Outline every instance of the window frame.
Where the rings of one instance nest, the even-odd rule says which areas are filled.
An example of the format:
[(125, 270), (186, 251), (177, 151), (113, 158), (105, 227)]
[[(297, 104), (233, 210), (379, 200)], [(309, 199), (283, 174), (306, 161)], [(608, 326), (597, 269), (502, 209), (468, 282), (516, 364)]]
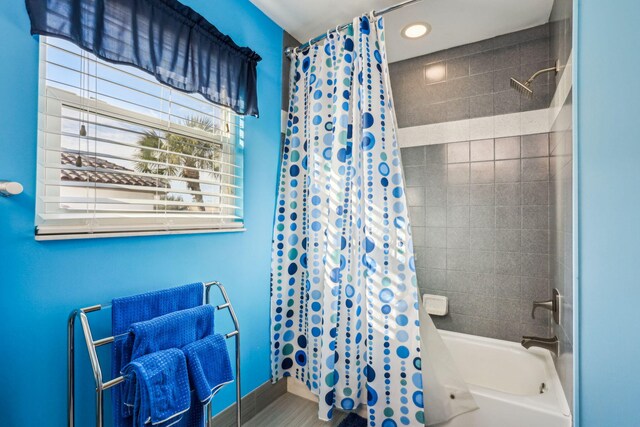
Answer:
[[(35, 240), (55, 240), (174, 234), (191, 234), (247, 231), (244, 225), (244, 118), (227, 108), (214, 104), (203, 98), (198, 101), (210, 104), (225, 117), (209, 116), (235, 126), (238, 136), (214, 137), (211, 133), (181, 124), (122, 108), (99, 100), (86, 98), (66, 90), (47, 85), (46, 67), (47, 63), (46, 54), (49, 38), (40, 35), (39, 46), (38, 127), (35, 234)], [(52, 171), (50, 157), (52, 151), (61, 154), (65, 151), (62, 143), (63, 137), (62, 124), (65, 119), (62, 113), (64, 108), (74, 109), (87, 114), (112, 119), (164, 133), (173, 131), (181, 136), (219, 145), (224, 149), (229, 147), (228, 157), (220, 160), (220, 165), (228, 165), (234, 174), (210, 171), (230, 176), (230, 182), (220, 182), (221, 199), (238, 199), (238, 204), (233, 206), (222, 203), (220, 209), (233, 209), (237, 220), (224, 222), (221, 215), (219, 224), (211, 224), (211, 218), (189, 218), (188, 214), (181, 216), (179, 224), (160, 224), (161, 212), (147, 223), (140, 221), (135, 224), (126, 224), (134, 218), (109, 218), (112, 223), (94, 228), (85, 223), (89, 220), (78, 219), (76, 223), (60, 225), (48, 225), (39, 215), (48, 214), (44, 207), (50, 197), (60, 197), (60, 185), (50, 184), (46, 175)], [(130, 66), (111, 63), (107, 63), (111, 68), (127, 73)], [(90, 55), (89, 61), (106, 62), (84, 51), (82, 55)], [(222, 192), (224, 187), (235, 188), (233, 194), (226, 195)], [(177, 90), (158, 82), (153, 82), (162, 88), (171, 91)], [(90, 185), (82, 185), (80, 180), (77, 187), (90, 189)], [(144, 176), (143, 172), (136, 172), (134, 176)], [(205, 179), (197, 182), (210, 185)], [(93, 187), (95, 191), (106, 187)], [(56, 177), (59, 182), (63, 181), (61, 177)], [(200, 96), (194, 93), (187, 96)], [(135, 89), (123, 84), (125, 88)], [(182, 194), (194, 194), (187, 191)]]

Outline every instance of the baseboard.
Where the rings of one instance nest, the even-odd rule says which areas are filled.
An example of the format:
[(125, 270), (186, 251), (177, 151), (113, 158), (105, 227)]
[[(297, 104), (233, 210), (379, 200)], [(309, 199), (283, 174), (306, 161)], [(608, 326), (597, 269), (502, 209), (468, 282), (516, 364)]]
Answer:
[[(266, 382), (246, 395), (242, 398), (241, 407), (241, 416), (243, 424), (261, 411), (274, 401), (287, 392), (287, 382), (283, 379), (273, 384), (270, 382)], [(213, 425), (217, 427), (236, 427), (236, 403), (228, 407), (212, 418)]]

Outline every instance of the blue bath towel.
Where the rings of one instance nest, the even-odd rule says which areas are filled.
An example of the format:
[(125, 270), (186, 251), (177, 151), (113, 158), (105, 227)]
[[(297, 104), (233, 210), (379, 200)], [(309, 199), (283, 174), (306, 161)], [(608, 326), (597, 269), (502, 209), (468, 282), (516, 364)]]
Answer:
[(234, 377), (231, 368), (228, 350), (226, 345), (225, 338), (219, 334), (214, 334), (186, 346), (182, 349), (186, 357), (190, 382), (202, 404), (206, 404), (221, 387), (233, 381)]
[[(113, 346), (112, 357), (112, 374), (114, 378), (120, 375), (121, 370), (131, 360), (123, 358), (122, 349), (127, 336), (120, 336), (129, 330), (131, 324), (152, 319), (176, 311), (201, 306), (204, 301), (204, 283), (195, 283), (193, 284), (136, 295), (112, 300), (112, 331), (116, 338)], [(122, 402), (121, 398), (122, 384), (113, 388), (112, 398), (113, 402), (114, 427), (132, 427), (132, 418), (122, 418), (121, 413)]]
[[(172, 348), (180, 349), (186, 345), (197, 341), (213, 333), (215, 308), (209, 304), (197, 307), (178, 311), (145, 321), (132, 324), (127, 338), (123, 346), (123, 359), (132, 361), (145, 355)], [(123, 392), (125, 396), (132, 396), (133, 383), (126, 379), (123, 385)], [(125, 404), (122, 408), (122, 415), (126, 417), (131, 414), (131, 400), (124, 400)]]
[(204, 427), (206, 418), (205, 407), (199, 400), (194, 390), (191, 393), (191, 407), (189, 411), (183, 414), (182, 418), (172, 427)]
[(204, 283), (195, 283), (188, 285), (155, 291), (133, 296), (118, 298), (112, 300), (112, 327), (114, 335), (119, 335), (125, 333), (133, 323), (149, 320), (162, 315), (198, 306), (203, 305), (204, 301)]
[(123, 368), (123, 374), (132, 385), (130, 392), (124, 399), (132, 404), (133, 422), (134, 427), (143, 427), (147, 424), (166, 427), (176, 424), (181, 418), (182, 414), (189, 410), (191, 403), (191, 396), (185, 356), (181, 350), (175, 349), (168, 349), (143, 356), (132, 361)]

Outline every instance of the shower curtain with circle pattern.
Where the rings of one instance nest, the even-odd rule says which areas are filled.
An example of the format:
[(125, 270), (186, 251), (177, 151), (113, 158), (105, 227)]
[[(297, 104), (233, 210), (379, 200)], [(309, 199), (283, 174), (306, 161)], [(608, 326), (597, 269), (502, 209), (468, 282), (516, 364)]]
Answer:
[(325, 42), (297, 54), (293, 60), (287, 130), (282, 156), (274, 227), (271, 287), (272, 299), (272, 380), (291, 376), (303, 382), (319, 398), (319, 419), (330, 420), (334, 407), (349, 411), (366, 404), (369, 427), (424, 426), (417, 286), (412, 243), (388, 76), (382, 19), (369, 16), (356, 17), (352, 27), (337, 34), (331, 33)]

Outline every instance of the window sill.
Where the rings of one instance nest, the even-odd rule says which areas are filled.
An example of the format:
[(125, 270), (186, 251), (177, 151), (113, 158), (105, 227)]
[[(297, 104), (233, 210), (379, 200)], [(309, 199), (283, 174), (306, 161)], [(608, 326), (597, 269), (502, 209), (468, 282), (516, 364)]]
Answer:
[(198, 234), (233, 233), (248, 231), (244, 228), (205, 229), (164, 230), (150, 231), (141, 231), (137, 232), (133, 231), (113, 232), (91, 233), (79, 233), (75, 234), (71, 233), (63, 234), (49, 234), (35, 235), (35, 241), (42, 241), (70, 240), (87, 239), (109, 238), (120, 237), (137, 237), (148, 236), (171, 235)]

